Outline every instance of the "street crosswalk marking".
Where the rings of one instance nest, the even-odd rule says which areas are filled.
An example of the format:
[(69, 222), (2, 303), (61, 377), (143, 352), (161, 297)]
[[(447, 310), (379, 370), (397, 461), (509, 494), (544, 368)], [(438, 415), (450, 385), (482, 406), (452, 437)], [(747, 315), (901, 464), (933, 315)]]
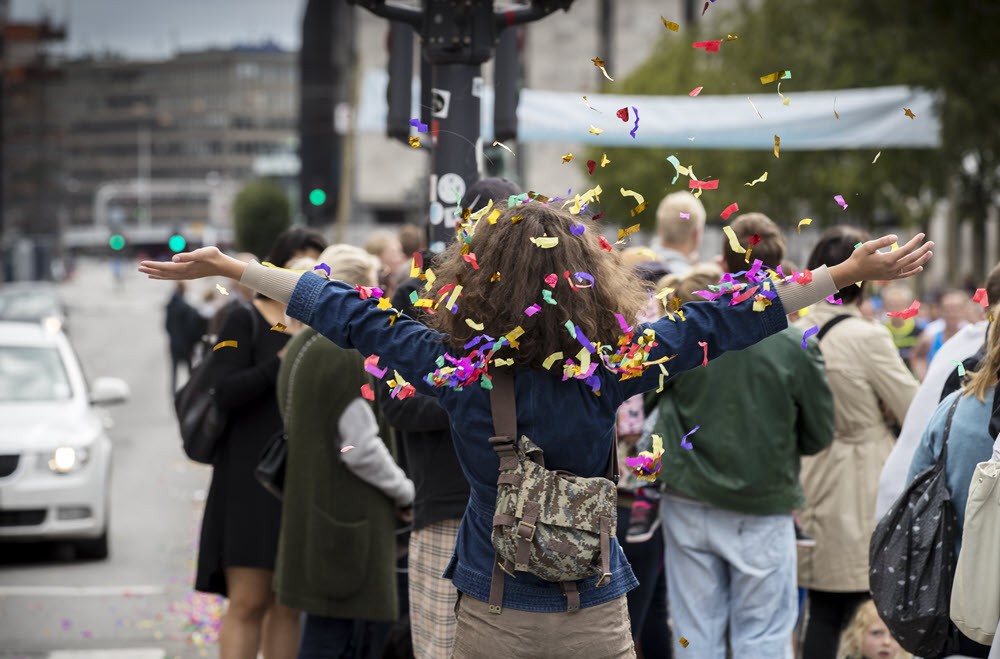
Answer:
[(165, 650), (156, 648), (127, 648), (123, 649), (66, 650), (52, 651), (47, 655), (48, 659), (163, 659), (166, 654)]

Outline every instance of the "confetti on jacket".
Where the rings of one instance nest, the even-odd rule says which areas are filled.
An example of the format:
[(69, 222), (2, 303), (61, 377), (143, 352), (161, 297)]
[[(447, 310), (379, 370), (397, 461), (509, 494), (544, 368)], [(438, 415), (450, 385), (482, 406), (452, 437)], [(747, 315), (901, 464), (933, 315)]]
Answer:
[(681, 447), (686, 450), (690, 450), (693, 449), (693, 444), (687, 439), (692, 435), (700, 429), (700, 425), (696, 425), (692, 430), (687, 433), (681, 438), (680, 443)]
[(803, 332), (803, 337), (801, 341), (801, 349), (807, 349), (808, 345), (808, 338), (818, 333), (820, 327), (816, 326), (812, 326)]

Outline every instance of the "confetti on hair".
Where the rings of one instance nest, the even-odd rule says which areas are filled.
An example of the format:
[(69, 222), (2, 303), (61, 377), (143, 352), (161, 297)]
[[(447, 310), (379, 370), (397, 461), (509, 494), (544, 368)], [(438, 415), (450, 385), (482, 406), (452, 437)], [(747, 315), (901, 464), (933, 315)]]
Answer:
[(630, 131), (630, 135), (634, 140), (639, 126), (639, 114), (637, 108), (634, 106), (632, 106), (632, 110), (634, 115), (634, 123), (633, 127)]
[(740, 211), (738, 204), (734, 202), (725, 208), (720, 215), (721, 219), (728, 220), (731, 215), (736, 212)]
[(989, 308), (989, 303), (987, 291), (985, 288), (980, 288), (975, 291), (972, 300), (979, 304), (984, 308)]
[(613, 247), (611, 245), (603, 235), (599, 235), (598, 238), (599, 244), (602, 249), (609, 252), (613, 251)]
[(698, 345), (703, 348), (703, 357), (702, 366), (706, 368), (708, 361), (708, 343), (704, 341), (698, 341)]
[(634, 476), (638, 479), (652, 482), (655, 481), (657, 476), (662, 469), (663, 443), (662, 439), (659, 435), (654, 433), (652, 436), (652, 445), (651, 450), (639, 452), (635, 457), (626, 457), (626, 465), (631, 468)]
[(746, 251), (740, 244), (738, 239), (734, 231), (731, 226), (724, 226), (722, 229), (729, 241), (729, 245), (733, 252), (738, 253), (745, 253)]
[(679, 211), (679, 217), (682, 219), (690, 220), (690, 213), (681, 211), (680, 213)]
[(628, 106), (623, 107), (616, 111), (616, 116), (622, 121), (627, 123), (629, 121), (629, 117)]
[(692, 44), (692, 48), (697, 49), (703, 49), (707, 52), (711, 53), (720, 51), (722, 40), (714, 40), (712, 41), (705, 41), (695, 42)]
[(492, 146), (496, 147), (500, 147), (504, 149), (513, 155), (516, 155), (509, 147), (500, 141), (494, 140)]
[(808, 338), (818, 333), (819, 327), (814, 325), (803, 332), (803, 337), (801, 341), (801, 348), (805, 350), (808, 346)]
[(700, 425), (697, 425), (690, 431), (683, 436), (680, 441), (680, 445), (683, 449), (688, 450), (693, 449), (693, 444), (686, 439), (695, 433), (700, 429)]
[(421, 143), (419, 138), (415, 136), (411, 136), (407, 139), (410, 147), (415, 149), (421, 147)]
[(474, 270), (478, 270), (479, 268), (477, 261), (476, 254), (472, 253), (462, 255), (462, 259), (467, 262), (472, 266)]
[(541, 311), (541, 306), (536, 303), (524, 309), (524, 313), (530, 317)]
[(331, 276), (331, 270), (329, 266), (325, 263), (320, 263), (313, 267), (314, 271), (318, 270), (324, 272), (327, 279)]
[(558, 360), (563, 358), (563, 352), (555, 352), (546, 357), (542, 364), (542, 367), (547, 370), (551, 369), (552, 365)]
[(916, 299), (907, 309), (896, 312), (887, 312), (886, 315), (892, 317), (903, 319), (908, 319), (918, 315), (920, 307), (920, 302)]
[(678, 23), (671, 21), (669, 21), (661, 15), (660, 17), (662, 22), (666, 29), (674, 32), (678, 32), (680, 27)]
[(219, 284), (216, 284), (215, 287), (216, 289), (221, 295), (228, 296), (229, 294), (228, 290)]
[(587, 228), (581, 223), (574, 222), (571, 226), (571, 233), (574, 235), (579, 236), (584, 234)]
[(698, 86), (690, 91), (688, 95), (691, 97), (696, 97), (700, 94), (703, 89), (703, 86)]
[(529, 240), (539, 248), (548, 249), (552, 248), (558, 245), (559, 240), (558, 236), (552, 237), (545, 236), (541, 237), (530, 237)]
[(904, 115), (908, 117), (912, 120), (913, 118), (914, 120), (916, 116), (911, 109), (907, 108), (903, 108), (904, 112)]
[(604, 75), (608, 80), (613, 82), (614, 80), (608, 73), (604, 65), (604, 61), (599, 57), (596, 57), (591, 60), (593, 64), (601, 70)]
[(546, 284), (553, 288), (557, 285), (558, 281), (558, 275), (554, 273), (550, 273), (543, 278)]
[(422, 123), (418, 118), (414, 118), (409, 120), (409, 125), (413, 127), (417, 128), (418, 132), (423, 133), (428, 132), (428, 128), (427, 124)]
[(551, 305), (557, 306), (558, 304), (552, 296), (551, 291), (547, 289), (543, 289), (541, 293), (543, 301)]
[(834, 199), (845, 211), (848, 207), (848, 205), (844, 199), (842, 195), (835, 195)]
[(588, 132), (597, 135), (599, 135), (604, 132), (603, 129), (591, 125)]
[(800, 234), (803, 226), (810, 225), (814, 221), (810, 218), (804, 218), (800, 220), (797, 226), (797, 232)]
[(775, 157), (780, 159), (780, 143), (781, 141), (779, 135), (774, 135), (774, 147), (773, 152)]
[(376, 398), (373, 390), (370, 384), (366, 383), (361, 387), (360, 391), (363, 398), (367, 400), (372, 401)]
[(768, 74), (760, 77), (761, 84), (764, 85), (780, 80), (791, 79), (792, 75), (790, 70), (784, 70)]
[(279, 322), (274, 325), (275, 326), (270, 327), (270, 330), (280, 332), (284, 332), (287, 328), (287, 326), (280, 322)]
[(810, 270), (807, 269), (795, 274), (793, 279), (797, 283), (803, 285), (811, 282), (813, 278), (812, 273)]
[(342, 447), (340, 450), (341, 453), (345, 453), (349, 451), (354, 449), (356, 447), (353, 445), (349, 445)]
[(483, 331), (485, 327), (483, 323), (478, 323), (474, 321), (470, 318), (466, 318), (465, 321), (469, 327), (478, 331)]
[(761, 176), (751, 182), (746, 183), (743, 185), (750, 187), (754, 187), (757, 183), (766, 182), (768, 178), (768, 173), (766, 170)]
[(219, 342), (213, 347), (213, 351), (216, 351), (222, 348), (230, 347), (234, 348), (238, 348), (238, 342), (235, 340), (225, 340), (220, 342)]

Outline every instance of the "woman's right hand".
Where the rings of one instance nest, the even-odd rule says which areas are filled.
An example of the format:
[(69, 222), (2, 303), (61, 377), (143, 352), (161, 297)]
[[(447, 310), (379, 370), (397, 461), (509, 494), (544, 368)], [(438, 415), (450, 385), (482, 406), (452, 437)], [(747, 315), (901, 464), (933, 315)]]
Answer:
[(218, 276), (227, 277), (234, 280), (240, 280), (246, 267), (244, 263), (224, 254), (216, 246), (206, 246), (193, 251), (175, 254), (171, 261), (141, 261), (138, 270), (147, 275), (150, 279), (161, 280), (189, 280), (207, 277)]

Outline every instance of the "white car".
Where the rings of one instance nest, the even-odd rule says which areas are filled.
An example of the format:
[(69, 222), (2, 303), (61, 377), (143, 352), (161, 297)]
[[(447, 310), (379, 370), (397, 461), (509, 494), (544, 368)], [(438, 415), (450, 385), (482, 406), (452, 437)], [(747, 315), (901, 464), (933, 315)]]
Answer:
[(100, 559), (107, 558), (112, 444), (107, 434), (103, 415), (95, 406), (124, 402), (129, 396), (129, 385), (118, 378), (98, 378), (89, 387), (73, 349), (63, 332), (30, 323), (0, 322), (0, 542), (54, 540), (74, 542), (78, 557)]

